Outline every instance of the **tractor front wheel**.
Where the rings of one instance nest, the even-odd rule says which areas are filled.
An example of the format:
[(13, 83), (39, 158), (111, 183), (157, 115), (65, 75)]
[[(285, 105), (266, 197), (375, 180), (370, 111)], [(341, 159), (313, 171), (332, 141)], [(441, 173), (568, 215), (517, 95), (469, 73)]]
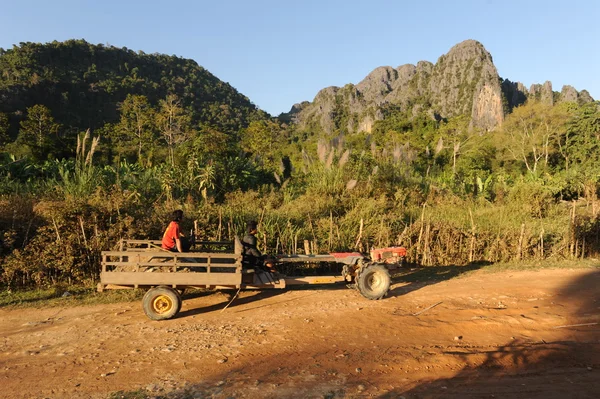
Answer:
[(365, 298), (372, 300), (378, 300), (384, 297), (388, 292), (391, 282), (390, 274), (385, 266), (379, 265), (367, 265), (360, 270), (356, 279), (356, 284), (359, 291)]

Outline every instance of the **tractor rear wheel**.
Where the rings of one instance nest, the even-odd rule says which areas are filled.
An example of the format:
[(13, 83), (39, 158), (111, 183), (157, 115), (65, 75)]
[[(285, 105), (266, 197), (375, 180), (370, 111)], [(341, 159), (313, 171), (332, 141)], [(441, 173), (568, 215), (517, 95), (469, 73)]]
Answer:
[(144, 296), (142, 302), (143, 309), (148, 318), (152, 320), (163, 320), (172, 318), (178, 313), (181, 308), (182, 301), (178, 292), (170, 287), (159, 287), (151, 288)]
[(359, 291), (365, 298), (372, 300), (378, 300), (384, 297), (390, 289), (391, 279), (387, 268), (381, 265), (368, 265), (360, 270), (356, 279), (356, 284)]

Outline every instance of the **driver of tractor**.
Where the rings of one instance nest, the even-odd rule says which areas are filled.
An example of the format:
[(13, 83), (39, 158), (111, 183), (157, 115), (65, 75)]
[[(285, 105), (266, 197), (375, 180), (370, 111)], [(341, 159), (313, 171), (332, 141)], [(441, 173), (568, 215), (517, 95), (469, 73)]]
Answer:
[(256, 269), (275, 273), (276, 271), (275, 267), (276, 259), (271, 256), (261, 254), (257, 247), (257, 240), (255, 236), (257, 232), (257, 221), (249, 221), (247, 224), (246, 234), (241, 242), (243, 248), (242, 253), (243, 257), (242, 264), (245, 269)]
[(245, 268), (252, 269), (261, 266), (263, 262), (263, 256), (257, 247), (257, 240), (255, 236), (257, 232), (257, 222), (252, 220), (247, 223), (246, 234), (242, 240), (243, 252), (242, 250), (243, 260), (243, 264)]

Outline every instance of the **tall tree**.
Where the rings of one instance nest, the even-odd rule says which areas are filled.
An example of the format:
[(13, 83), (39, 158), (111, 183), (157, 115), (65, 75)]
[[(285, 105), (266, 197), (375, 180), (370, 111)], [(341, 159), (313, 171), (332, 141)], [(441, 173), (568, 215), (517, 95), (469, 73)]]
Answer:
[(159, 110), (156, 115), (156, 124), (162, 136), (168, 147), (170, 164), (174, 165), (174, 150), (175, 146), (185, 141), (190, 131), (190, 125), (191, 119), (189, 115), (182, 106), (180, 101), (176, 95), (170, 94), (165, 99), (160, 101), (159, 106)]
[(21, 121), (19, 133), (17, 139), (18, 143), (28, 146), (31, 150), (33, 156), (39, 160), (47, 158), (52, 152), (58, 140), (58, 136), (61, 126), (55, 122), (49, 109), (42, 105), (35, 105), (27, 109), (27, 116), (25, 120)]
[(250, 123), (249, 127), (245, 131), (243, 136), (242, 145), (245, 150), (259, 157), (263, 160), (264, 164), (269, 168), (274, 168), (278, 167), (278, 153), (280, 146), (284, 138), (284, 134), (280, 125), (271, 121), (255, 121)]
[(9, 122), (8, 117), (5, 113), (0, 113), (0, 149), (10, 142), (10, 137), (8, 132), (9, 130)]
[(144, 148), (148, 148), (152, 146), (155, 138), (154, 125), (154, 112), (147, 98), (142, 95), (133, 95), (129, 94), (121, 106), (121, 116), (120, 121), (117, 126), (117, 131), (121, 139), (137, 147), (137, 159), (140, 164), (142, 163), (142, 153)]
[(551, 156), (559, 150), (553, 144), (564, 130), (568, 117), (568, 113), (566, 107), (548, 105), (540, 102), (532, 101), (516, 108), (503, 124), (500, 146), (516, 161), (522, 161), (529, 173), (536, 174), (540, 164), (547, 166)]
[(597, 104), (590, 103), (579, 107), (572, 105), (571, 114), (573, 116), (569, 121), (566, 128), (558, 138), (557, 143), (561, 155), (564, 160), (564, 167), (567, 171), (572, 165), (580, 165), (592, 169), (597, 169), (600, 165), (600, 110)]
[(439, 134), (439, 138), (435, 150), (436, 156), (443, 148), (449, 148), (452, 154), (452, 167), (453, 175), (457, 174), (456, 173), (457, 160), (459, 156), (469, 150), (468, 145), (475, 133), (468, 128), (469, 121), (467, 117), (463, 115), (451, 119), (446, 123), (440, 125)]

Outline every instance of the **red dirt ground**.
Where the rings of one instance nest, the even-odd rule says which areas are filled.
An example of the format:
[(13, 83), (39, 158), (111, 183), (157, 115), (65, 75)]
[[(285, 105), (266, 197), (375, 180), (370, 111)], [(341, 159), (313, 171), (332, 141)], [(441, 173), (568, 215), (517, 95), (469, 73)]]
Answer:
[(139, 302), (63, 308), (0, 309), (0, 398), (106, 398), (111, 392), (140, 390), (151, 397), (182, 398), (229, 397), (270, 398), (296, 397), (333, 398), (600, 398), (600, 269), (552, 270), (489, 273), (481, 270), (450, 280), (409, 282), (409, 276), (397, 277), (388, 297), (380, 301), (369, 301), (344, 286), (337, 288), (310, 287), (284, 291), (244, 292), (223, 312), (232, 294), (222, 292), (210, 293), (186, 299), (177, 318), (157, 323), (146, 318)]

